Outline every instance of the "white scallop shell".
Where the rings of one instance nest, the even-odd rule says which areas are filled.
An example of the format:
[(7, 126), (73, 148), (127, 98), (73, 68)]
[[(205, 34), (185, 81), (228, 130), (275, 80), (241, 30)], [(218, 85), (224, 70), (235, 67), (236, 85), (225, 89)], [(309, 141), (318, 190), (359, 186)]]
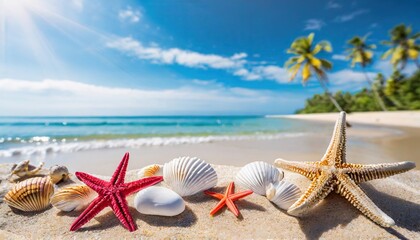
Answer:
[(255, 193), (261, 195), (265, 195), (267, 188), (271, 183), (275, 183), (283, 179), (284, 175), (282, 170), (276, 168), (270, 164), (265, 162), (259, 161), (257, 162), (253, 162), (246, 165), (240, 170), (236, 176), (236, 183), (245, 188), (251, 190)]
[(181, 214), (185, 209), (185, 203), (181, 196), (179, 196), (176, 192), (164, 187), (152, 186), (139, 191), (136, 195), (134, 199), (134, 206), (140, 213), (148, 215), (171, 216), (175, 216)]
[(163, 174), (163, 165), (155, 164), (151, 164), (153, 165), (149, 165), (139, 170), (137, 174), (139, 178), (143, 178), (153, 176), (162, 176)]
[(72, 186), (64, 187), (58, 190), (51, 198), (51, 204), (62, 211), (68, 212), (73, 211), (77, 211), (85, 209), (98, 195), (94, 190), (85, 185), (74, 185)]
[(288, 210), (290, 206), (292, 206), (299, 198), (302, 194), (301, 190), (295, 185), (286, 181), (283, 180), (275, 184), (270, 184), (266, 192), (267, 199), (268, 199), (275, 204), (280, 208), (284, 210)]
[(165, 183), (173, 190), (177, 193), (182, 196), (189, 196), (216, 186), (217, 182), (217, 175), (213, 167), (209, 164), (198, 158), (192, 157), (180, 157), (172, 160), (164, 165), (163, 170), (163, 178)]

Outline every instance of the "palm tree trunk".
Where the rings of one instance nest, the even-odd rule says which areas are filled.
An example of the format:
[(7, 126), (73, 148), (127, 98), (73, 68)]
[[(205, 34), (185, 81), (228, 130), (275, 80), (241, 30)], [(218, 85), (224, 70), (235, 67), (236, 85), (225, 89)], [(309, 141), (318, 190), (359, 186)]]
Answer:
[(327, 95), (333, 104), (339, 111), (339, 112), (343, 111), (343, 110), (336, 100), (334, 98), (323, 81), (317, 76), (317, 78), (320, 84), (324, 91)]
[(387, 110), (383, 101), (378, 92), (373, 86), (372, 82), (369, 77), (364, 68), (362, 68), (362, 70), (364, 74), (366, 80), (369, 86), (370, 86), (375, 98), (376, 102), (382, 110), (383, 111), (387, 111)]
[[(329, 91), (327, 86), (325, 84), (319, 77), (317, 74), (316, 76), (320, 84), (324, 91), (327, 95), (331, 101), (334, 105), (339, 111), (340, 112), (345, 111), (342, 108), (332, 95)], [(352, 125), (347, 121), (346, 120), (346, 125), (347, 127), (351, 127)]]

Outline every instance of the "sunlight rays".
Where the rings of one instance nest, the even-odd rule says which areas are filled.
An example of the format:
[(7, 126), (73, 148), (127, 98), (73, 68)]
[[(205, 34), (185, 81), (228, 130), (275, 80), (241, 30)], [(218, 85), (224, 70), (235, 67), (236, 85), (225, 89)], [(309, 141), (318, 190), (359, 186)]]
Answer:
[[(0, 0), (0, 66), (4, 66), (6, 65), (8, 55), (14, 54), (11, 45), (25, 50), (25, 55), (33, 58), (35, 62), (42, 69), (44, 73), (65, 73), (65, 64), (56, 53), (54, 41), (46, 32), (50, 28), (71, 41), (80, 46), (82, 50), (111, 65), (116, 65), (99, 52), (102, 48), (95, 45), (93, 39), (100, 41), (106, 41), (112, 38), (106, 34), (102, 33), (82, 24), (78, 21), (64, 16), (65, 5), (60, 2), (47, 0), (43, 1), (37, 0)], [(94, 48), (86, 48), (87, 44), (91, 44)], [(0, 67), (0, 72), (4, 71)]]

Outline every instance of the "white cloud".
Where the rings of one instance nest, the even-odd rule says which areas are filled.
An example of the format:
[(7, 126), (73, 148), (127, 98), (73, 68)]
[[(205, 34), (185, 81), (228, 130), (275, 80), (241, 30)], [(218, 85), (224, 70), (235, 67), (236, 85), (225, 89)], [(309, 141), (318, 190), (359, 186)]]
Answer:
[(338, 3), (334, 1), (333, 2), (332, 0), (328, 2), (326, 6), (326, 8), (331, 9), (335, 9), (343, 7)]
[(325, 25), (327, 25), (322, 20), (318, 19), (309, 19), (305, 22), (305, 26), (304, 30), (319, 30)]
[(72, 7), (73, 5), (76, 9), (80, 11), (83, 10), (84, 6), (84, 0), (71, 0)]
[(141, 12), (138, 10), (134, 10), (130, 7), (128, 7), (124, 10), (120, 10), (118, 14), (119, 19), (123, 21), (128, 21), (134, 23), (139, 22), (142, 16)]
[(335, 21), (338, 22), (346, 22), (351, 20), (360, 15), (365, 14), (369, 12), (369, 10), (365, 9), (362, 9), (355, 11), (345, 15), (343, 15), (336, 17)]
[[(73, 81), (47, 79), (39, 81), (33, 81), (9, 79), (0, 79), (0, 115), (143, 115), (164, 114), (168, 115), (175, 114), (260, 114), (282, 112), (291, 112), (303, 104), (304, 95), (299, 95), (290, 102), (292, 95), (287, 93), (281, 93), (265, 90), (257, 90), (242, 88), (230, 88), (209, 80), (208, 84), (201, 86), (187, 86), (171, 89), (148, 90), (137, 88), (125, 88), (101, 86)], [(288, 104), (284, 105), (286, 99)]]
[(152, 46), (148, 47), (143, 45), (140, 41), (135, 40), (130, 37), (122, 38), (107, 43), (108, 47), (116, 49), (140, 59), (150, 60), (156, 63), (167, 64), (177, 64), (189, 67), (200, 68), (229, 69), (242, 67), (247, 62), (243, 59), (248, 55), (245, 53), (237, 53), (230, 57), (225, 57), (214, 54), (204, 54), (192, 51), (175, 48), (164, 49), (157, 46)]
[[(389, 76), (393, 73), (394, 69), (392, 65), (389, 60), (380, 60), (379, 62), (378, 60), (374, 66), (374, 69), (378, 70), (378, 71), (387, 76)], [(410, 75), (414, 73), (417, 69), (416, 65), (412, 62), (408, 62), (406, 66), (402, 71), (402, 73), (406, 75)]]
[(285, 83), (289, 81), (288, 78), (288, 74), (286, 69), (273, 65), (270, 65), (266, 66), (259, 66), (253, 67), (249, 70), (243, 68), (238, 70), (233, 75), (240, 76), (245, 80), (251, 81), (260, 80), (273, 80), (279, 83)]
[(164, 49), (155, 44), (152, 46), (145, 46), (139, 41), (135, 40), (130, 37), (122, 38), (106, 43), (109, 48), (116, 49), (128, 55), (141, 59), (150, 61), (159, 64), (176, 64), (193, 68), (207, 68), (224, 70), (233, 75), (238, 76), (245, 80), (251, 81), (258, 80), (273, 80), (282, 83), (288, 82), (288, 76), (286, 70), (280, 67), (273, 65), (266, 65), (262, 62), (251, 62), (246, 59), (249, 56), (245, 53), (236, 53), (229, 57), (213, 54), (207, 54), (176, 48)]
[(338, 54), (333, 54), (332, 59), (337, 60), (343, 61), (347, 61), (348, 60), (346, 55)]
[[(331, 90), (334, 91), (339, 91), (337, 90), (346, 91), (354, 91), (369, 87), (366, 81), (366, 76), (363, 72), (359, 72), (351, 69), (344, 69), (339, 71), (331, 73), (328, 76), (329, 81), (331, 85)], [(367, 76), (371, 79), (373, 79), (376, 75), (376, 73), (372, 72), (367, 72)]]

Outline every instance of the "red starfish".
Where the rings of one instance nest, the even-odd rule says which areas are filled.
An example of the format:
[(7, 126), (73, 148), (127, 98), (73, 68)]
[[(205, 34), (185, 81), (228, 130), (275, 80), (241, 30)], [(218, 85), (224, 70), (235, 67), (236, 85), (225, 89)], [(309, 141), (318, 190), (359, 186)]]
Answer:
[(233, 193), (234, 191), (234, 182), (231, 182), (227, 188), (225, 193), (223, 196), (222, 194), (210, 191), (204, 191), (205, 194), (214, 197), (221, 200), (220, 201), (211, 211), (209, 215), (213, 215), (226, 205), (233, 214), (237, 217), (238, 217), (240, 213), (235, 204), (234, 205), (234, 201), (249, 195), (253, 193), (253, 191), (249, 190), (237, 193)]
[(112, 177), (110, 182), (105, 181), (83, 172), (76, 172), (76, 176), (87, 185), (99, 194), (97, 198), (93, 200), (87, 208), (83, 212), (73, 223), (70, 229), (72, 231), (76, 231), (106, 207), (111, 207), (117, 217), (123, 225), (126, 228), (131, 232), (136, 230), (137, 227), (132, 218), (129, 211), (126, 197), (132, 193), (160, 182), (164, 178), (161, 176), (156, 176), (145, 178), (129, 183), (124, 183), (125, 176), (129, 158), (129, 153), (126, 153)]

